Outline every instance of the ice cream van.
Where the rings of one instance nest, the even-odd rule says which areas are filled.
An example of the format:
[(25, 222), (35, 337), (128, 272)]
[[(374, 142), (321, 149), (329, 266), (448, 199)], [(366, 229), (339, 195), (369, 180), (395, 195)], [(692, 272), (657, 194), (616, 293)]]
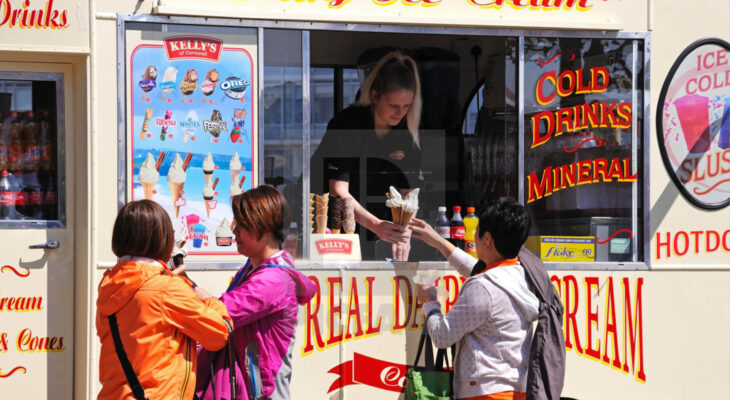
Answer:
[[(394, 49), (410, 56), (417, 64), (422, 112), (417, 124), (419, 163), (409, 171), (408, 186), (419, 189), (417, 216), (433, 223), (440, 207), (478, 207), (505, 195), (524, 203), (533, 224), (526, 246), (542, 258), (565, 307), (563, 328), (568, 359), (563, 397), (574, 399), (730, 399), (730, 23), (730, 2), (703, 0), (216, 0), (138, 1), (0, 0), (0, 391), (6, 399), (93, 399), (99, 391), (99, 342), (95, 326), (97, 286), (104, 272), (117, 264), (111, 249), (111, 231), (117, 211), (128, 201), (150, 198), (164, 207), (189, 254), (186, 263), (191, 278), (218, 295), (245, 261), (237, 252), (231, 229), (231, 197), (262, 184), (274, 185), (288, 199), (294, 217), (284, 246), (318, 289), (313, 299), (299, 310), (291, 385), (292, 399), (403, 399), (404, 374), (413, 363), (423, 322), (414, 277), (432, 275), (447, 294), (443, 312), (453, 307), (463, 280), (438, 253), (414, 239), (403, 261), (363, 226), (336, 234), (316, 231), (316, 199), (329, 191), (321, 188), (322, 172), (312, 162), (333, 117), (362, 99), (362, 87), (380, 58)], [(385, 207), (385, 192), (368, 191), (368, 173), (358, 180), (363, 207)], [(385, 152), (396, 163), (405, 153)]]

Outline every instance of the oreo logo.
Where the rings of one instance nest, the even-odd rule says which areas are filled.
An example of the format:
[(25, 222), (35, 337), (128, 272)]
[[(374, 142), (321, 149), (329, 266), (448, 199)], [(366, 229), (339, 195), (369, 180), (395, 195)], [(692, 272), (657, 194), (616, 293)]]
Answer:
[(221, 90), (229, 97), (236, 100), (241, 99), (244, 97), (247, 87), (250, 86), (250, 81), (241, 79), (237, 77), (229, 77), (219, 85)]

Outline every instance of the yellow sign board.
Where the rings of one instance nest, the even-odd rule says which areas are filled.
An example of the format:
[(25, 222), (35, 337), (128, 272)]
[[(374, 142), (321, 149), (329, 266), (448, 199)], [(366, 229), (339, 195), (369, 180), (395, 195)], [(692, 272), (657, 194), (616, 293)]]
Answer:
[(543, 261), (556, 262), (591, 262), (595, 261), (595, 237), (571, 236), (540, 236), (540, 256)]

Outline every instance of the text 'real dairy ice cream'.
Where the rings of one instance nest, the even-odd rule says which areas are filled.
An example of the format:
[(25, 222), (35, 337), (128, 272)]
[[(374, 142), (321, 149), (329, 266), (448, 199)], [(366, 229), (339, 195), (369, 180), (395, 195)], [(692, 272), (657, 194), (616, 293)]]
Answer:
[(138, 179), (140, 183), (156, 183), (159, 178), (159, 173), (156, 168), (156, 161), (152, 154), (148, 152), (146, 158), (141, 167), (138, 175)]
[(183, 169), (183, 162), (178, 152), (177, 153), (171, 166), (168, 172), (167, 178), (168, 182), (175, 183), (184, 183), (186, 180), (186, 173)]

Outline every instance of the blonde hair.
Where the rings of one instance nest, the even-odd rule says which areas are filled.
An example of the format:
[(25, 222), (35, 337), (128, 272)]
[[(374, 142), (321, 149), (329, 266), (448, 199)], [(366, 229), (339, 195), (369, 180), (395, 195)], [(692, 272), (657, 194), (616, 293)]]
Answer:
[(414, 91), (414, 100), (406, 116), (407, 127), (417, 147), (420, 147), (419, 134), (418, 130), (420, 122), (422, 107), (420, 80), (416, 63), (412, 58), (394, 50), (382, 57), (367, 77), (363, 85), (360, 98), (357, 104), (361, 106), (370, 106), (372, 102), (371, 89), (375, 91), (379, 96), (397, 90)]

